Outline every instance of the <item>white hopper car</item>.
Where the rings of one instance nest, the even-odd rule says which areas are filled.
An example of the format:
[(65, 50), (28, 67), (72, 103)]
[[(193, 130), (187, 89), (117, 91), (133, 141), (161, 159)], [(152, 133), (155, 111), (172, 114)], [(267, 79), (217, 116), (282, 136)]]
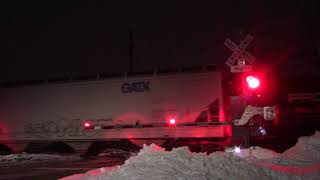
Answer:
[[(185, 73), (159, 74), (155, 73), (143, 76), (127, 76), (89, 81), (72, 81), (64, 83), (46, 83), (39, 85), (29, 85), (14, 87), (4, 87), (0, 89), (0, 143), (16, 151), (22, 151), (30, 143), (38, 143), (63, 142), (71, 146), (78, 151), (84, 151), (92, 142), (101, 141), (115, 141), (124, 139), (140, 146), (144, 143), (156, 143), (160, 145), (174, 139), (195, 140), (209, 140), (226, 142), (230, 144), (235, 126), (247, 125), (254, 116), (258, 115), (266, 121), (273, 120), (275, 115), (274, 106), (265, 106), (261, 107), (251, 106), (247, 103), (237, 103), (233, 106), (233, 99), (241, 96), (232, 96), (226, 88), (223, 72), (205, 70), (196, 73)], [(238, 118), (235, 118), (233, 111), (239, 105), (238, 112)]]

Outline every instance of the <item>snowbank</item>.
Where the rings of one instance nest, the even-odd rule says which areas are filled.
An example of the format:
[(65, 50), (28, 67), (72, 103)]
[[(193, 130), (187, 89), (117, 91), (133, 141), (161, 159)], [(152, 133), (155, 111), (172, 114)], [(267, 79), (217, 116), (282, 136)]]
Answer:
[[(62, 178), (65, 180), (72, 180), (76, 179), (87, 180), (119, 180), (128, 179), (132, 180), (149, 179), (153, 180), (168, 179), (188, 179), (192, 180), (213, 179), (320, 179), (319, 143), (320, 139), (319, 132), (313, 136), (300, 138), (298, 144), (281, 155), (272, 151), (258, 147), (243, 150), (239, 153), (216, 152), (209, 155), (202, 153), (192, 153), (185, 147), (173, 149), (172, 151), (166, 151), (162, 148), (153, 144), (149, 146), (145, 145), (141, 151), (135, 156), (127, 160), (124, 165), (107, 168), (102, 168), (93, 170), (81, 175), (80, 174)], [(309, 163), (304, 163), (307, 159)]]
[(283, 153), (282, 156), (288, 159), (294, 160), (305, 161), (311, 162), (311, 163), (315, 161), (318, 162), (320, 161), (320, 132), (316, 132), (313, 136), (307, 137), (300, 137), (296, 145)]
[(44, 154), (31, 154), (24, 153), (20, 154), (16, 154), (4, 155), (0, 155), (0, 166), (3, 165), (8, 165), (16, 163), (27, 163), (34, 162), (51, 161), (64, 161), (70, 159), (70, 160), (73, 159), (74, 160), (78, 158), (79, 157), (67, 156), (56, 155)]
[[(280, 154), (271, 150), (262, 148), (257, 146), (255, 147), (251, 147), (247, 149), (241, 149), (241, 152), (238, 153), (234, 153), (234, 155), (235, 155), (242, 158), (247, 158), (264, 159), (268, 159), (280, 157)], [(234, 152), (232, 151), (231, 151), (229, 152)]]

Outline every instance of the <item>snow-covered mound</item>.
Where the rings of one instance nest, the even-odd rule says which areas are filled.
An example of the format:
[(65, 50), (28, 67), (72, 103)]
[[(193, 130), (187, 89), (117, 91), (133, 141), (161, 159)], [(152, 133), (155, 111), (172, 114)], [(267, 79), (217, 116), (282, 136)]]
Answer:
[(16, 154), (4, 155), (0, 155), (0, 165), (6, 165), (14, 163), (24, 163), (33, 162), (52, 161), (56, 161), (70, 159), (75, 159), (78, 157), (68, 156), (55, 155), (45, 154), (31, 154), (24, 153), (20, 154)]
[[(64, 178), (64, 180), (78, 179), (89, 180), (121, 180), (126, 179), (135, 180), (146, 179), (150, 180), (175, 179), (181, 180), (188, 179), (192, 180), (223, 179), (320, 179), (320, 163), (318, 155), (308, 155), (312, 153), (320, 154), (318, 146), (320, 141), (319, 132), (313, 136), (300, 139), (296, 146), (287, 151), (283, 154), (278, 154), (272, 151), (264, 149), (259, 147), (247, 149), (243, 149), (240, 153), (233, 152), (229, 153), (225, 152), (217, 152), (207, 155), (204, 153), (191, 153), (187, 147), (176, 148), (171, 151), (166, 151), (162, 148), (153, 144), (149, 146), (145, 145), (141, 151), (135, 156), (127, 160), (124, 165), (107, 168), (101, 168), (90, 171), (83, 175), (76, 175)], [(303, 160), (304, 153), (309, 161), (311, 156), (315, 158), (304, 166), (297, 167), (296, 163), (290, 164), (290, 162), (298, 162), (297, 158)], [(287, 163), (283, 165), (286, 158), (296, 158), (296, 160), (287, 159)], [(302, 145), (308, 145), (307, 149)]]
[(241, 152), (237, 153), (233, 153), (237, 156), (243, 158), (249, 158), (264, 159), (268, 159), (280, 157), (280, 154), (271, 150), (262, 148), (257, 146), (255, 147), (251, 147), (247, 149), (241, 149)]
[(320, 132), (316, 132), (313, 136), (307, 137), (300, 137), (298, 140), (297, 144), (293, 147), (282, 153), (282, 157), (293, 160), (307, 161), (312, 162), (320, 162)]

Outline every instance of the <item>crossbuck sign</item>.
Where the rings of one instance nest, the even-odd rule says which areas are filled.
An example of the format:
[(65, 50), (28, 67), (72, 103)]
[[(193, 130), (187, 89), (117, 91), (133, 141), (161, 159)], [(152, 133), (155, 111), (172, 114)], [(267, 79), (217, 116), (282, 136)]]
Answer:
[[(243, 41), (238, 45), (233, 42), (229, 39), (226, 39), (225, 43), (224, 41), (224, 45), (228, 47), (231, 51), (233, 51), (232, 55), (230, 56), (226, 62), (226, 66), (227, 64), (231, 69), (231, 73), (247, 72), (252, 70), (252, 66), (251, 64), (255, 61), (255, 57), (246, 51), (245, 50), (245, 49), (250, 43), (253, 39), (253, 36), (249, 35), (247, 35)], [(237, 65), (234, 65), (234, 64), (237, 60)], [(250, 64), (246, 66), (246, 62)]]

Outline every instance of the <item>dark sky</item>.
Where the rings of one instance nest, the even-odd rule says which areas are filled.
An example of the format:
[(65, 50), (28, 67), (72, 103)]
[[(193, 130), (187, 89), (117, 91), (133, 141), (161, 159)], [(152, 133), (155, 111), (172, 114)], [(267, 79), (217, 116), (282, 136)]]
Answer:
[[(256, 39), (249, 45), (248, 50), (257, 58), (260, 63), (269, 63), (275, 66), (292, 66), (302, 72), (306, 71), (311, 73), (318, 71), (320, 49), (319, 6), (316, 0), (305, 1), (301, 0), (266, 1), (255, 1), (251, 0), (241, 1), (192, 1), (192, 3), (181, 1), (134, 1), (130, 0), (78, 1), (1, 1), (0, 10), (1, 29), (0, 34), (0, 81), (42, 79), (72, 74), (76, 76), (97, 73), (108, 73), (128, 71), (129, 63), (129, 30), (133, 33), (134, 46), (133, 53), (133, 71), (140, 71), (157, 68), (181, 67), (194, 65), (215, 64), (222, 64), (232, 53), (223, 45), (224, 39), (229, 38), (238, 43), (249, 32)], [(302, 68), (301, 64), (309, 64), (310, 66)]]

